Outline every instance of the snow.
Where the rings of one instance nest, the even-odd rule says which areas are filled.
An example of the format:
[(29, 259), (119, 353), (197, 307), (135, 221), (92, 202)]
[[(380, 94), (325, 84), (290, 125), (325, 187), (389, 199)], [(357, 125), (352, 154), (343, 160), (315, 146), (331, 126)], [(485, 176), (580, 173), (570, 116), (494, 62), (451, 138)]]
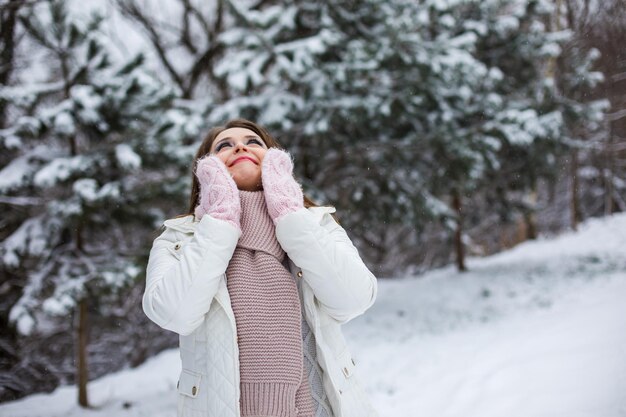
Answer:
[(95, 91), (93, 86), (81, 85), (76, 85), (71, 88), (71, 95), (80, 118), (84, 122), (88, 122), (93, 124), (102, 123), (100, 113), (98, 109), (102, 106), (102, 97)]
[[(378, 298), (370, 310), (343, 326), (357, 368), (357, 374), (381, 416), (496, 417), (617, 417), (626, 415), (626, 281), (626, 213), (605, 218), (588, 220), (577, 231), (527, 242), (494, 256), (468, 259), (469, 272), (459, 273), (449, 266), (421, 276), (379, 280)], [(0, 415), (16, 417), (54, 416), (136, 416), (173, 417), (176, 413), (176, 383), (180, 368), (179, 350), (171, 348), (136, 368), (124, 370), (90, 382), (89, 396), (96, 409), (87, 411), (75, 406), (77, 393), (75, 386), (64, 386), (49, 394), (38, 394), (0, 405)]]
[(502, 35), (516, 30), (518, 29), (520, 23), (518, 19), (514, 16), (503, 16), (496, 22), (495, 27), (496, 31)]
[(14, 267), (18, 265), (19, 261), (19, 254), (27, 253), (36, 256), (42, 254), (45, 250), (48, 239), (44, 223), (41, 217), (34, 217), (25, 221), (9, 236), (2, 241), (0, 247), (2, 251), (2, 261), (5, 265)]
[(118, 144), (115, 149), (116, 158), (118, 162), (122, 167), (126, 169), (131, 170), (137, 169), (141, 167), (141, 157), (127, 144)]
[(72, 187), (75, 194), (79, 196), (86, 201), (95, 201), (97, 198), (97, 187), (98, 189), (97, 181), (91, 178), (83, 178), (75, 181)]
[(0, 172), (0, 192), (10, 191), (13, 188), (21, 187), (31, 170), (32, 172), (32, 167), (29, 161), (29, 154), (16, 158), (4, 167)]
[(56, 132), (62, 135), (69, 136), (74, 135), (76, 130), (74, 120), (72, 116), (66, 112), (59, 112), (54, 119), (54, 128)]
[(61, 157), (53, 160), (38, 171), (34, 178), (35, 185), (42, 187), (50, 187), (69, 178), (74, 173), (78, 171), (84, 171), (88, 169), (91, 162), (89, 159), (81, 155), (71, 157)]
[(561, 53), (561, 47), (556, 43), (547, 43), (540, 48), (540, 53), (545, 56), (554, 57), (558, 57)]
[(43, 309), (48, 315), (55, 316), (61, 316), (71, 314), (71, 310), (75, 305), (75, 301), (69, 295), (65, 294), (58, 296), (56, 295), (43, 301)]
[(98, 185), (97, 181), (91, 178), (83, 178), (75, 181), (72, 188), (74, 193), (84, 201), (89, 202), (94, 202), (100, 200), (109, 198), (116, 199), (120, 197), (121, 193), (119, 183), (113, 182), (105, 184), (98, 191)]
[(20, 311), (19, 309), (15, 309), (16, 313), (15, 313), (17, 318), (15, 319), (16, 327), (20, 335), (30, 335), (34, 329), (36, 325), (35, 321), (31, 315), (24, 311)]
[(626, 382), (626, 353), (624, 349), (626, 319), (624, 301), (626, 286), (623, 277), (592, 286), (548, 310), (520, 313), (487, 326), (479, 326), (441, 336), (415, 336), (400, 344), (393, 357), (398, 358), (385, 366), (384, 354), (389, 357), (388, 346), (367, 349), (367, 358), (359, 361), (368, 365), (363, 374), (377, 372), (377, 380), (371, 388), (375, 402), (383, 415), (464, 416), (498, 417), (503, 416), (619, 416), (626, 412), (626, 401), (621, 390)]
[[(113, 53), (115, 59), (128, 59), (140, 52), (146, 52), (149, 57), (153, 57), (153, 53), (146, 48), (146, 42), (144, 37), (142, 36), (140, 28), (124, 19), (111, 1), (105, 0), (90, 0), (88, 3), (80, 0), (70, 0), (68, 8), (74, 20), (88, 20), (94, 11), (104, 17), (101, 30), (107, 38), (112, 39), (110, 51)], [(151, 10), (156, 12), (168, 9), (161, 5), (161, 7), (152, 7)], [(153, 63), (153, 59), (147, 61)]]

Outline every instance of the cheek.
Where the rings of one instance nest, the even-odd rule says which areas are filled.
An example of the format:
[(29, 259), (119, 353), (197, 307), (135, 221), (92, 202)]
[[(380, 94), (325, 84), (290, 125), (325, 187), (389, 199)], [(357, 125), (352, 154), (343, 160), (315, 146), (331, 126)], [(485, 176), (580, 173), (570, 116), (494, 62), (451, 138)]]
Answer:
[(259, 152), (257, 154), (258, 159), (262, 162), (267, 151), (267, 149), (261, 149), (263, 150), (259, 150)]
[(220, 152), (222, 153), (217, 153), (216, 155), (225, 165), (228, 159), (228, 152)]

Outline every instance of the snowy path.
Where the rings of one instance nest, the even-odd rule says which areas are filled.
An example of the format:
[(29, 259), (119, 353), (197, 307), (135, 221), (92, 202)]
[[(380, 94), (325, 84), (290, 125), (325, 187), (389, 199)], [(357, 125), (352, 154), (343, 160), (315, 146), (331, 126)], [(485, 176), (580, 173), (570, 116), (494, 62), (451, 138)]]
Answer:
[(607, 281), (597, 282), (547, 310), (531, 311), (493, 323), (443, 335), (417, 336), (400, 345), (391, 346), (381, 343), (374, 346), (361, 345), (357, 352), (362, 375), (371, 375), (368, 387), (381, 416), (494, 417), (611, 417), (626, 416), (626, 274)]
[[(360, 377), (381, 417), (626, 417), (626, 245), (626, 215), (616, 215), (609, 219), (593, 220), (582, 226), (579, 232), (520, 245), (514, 249), (488, 258), (469, 260), (470, 273), (459, 274), (451, 268), (443, 268), (421, 277), (379, 281), (379, 294), (375, 304), (367, 313), (344, 326)], [(148, 416), (153, 417), (175, 417), (175, 386), (180, 367), (177, 349), (172, 349), (161, 354), (134, 370), (125, 370), (91, 382), (89, 388), (91, 401), (100, 409), (87, 411), (75, 406), (76, 387), (63, 387), (50, 394), (36, 394), (15, 402), (0, 405), (0, 417)]]

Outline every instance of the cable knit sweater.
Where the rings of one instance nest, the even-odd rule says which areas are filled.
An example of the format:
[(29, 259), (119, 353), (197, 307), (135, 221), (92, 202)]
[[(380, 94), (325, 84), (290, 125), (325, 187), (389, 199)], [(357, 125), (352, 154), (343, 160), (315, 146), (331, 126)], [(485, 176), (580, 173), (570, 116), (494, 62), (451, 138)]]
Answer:
[(296, 282), (282, 263), (286, 256), (275, 236), (275, 227), (268, 213), (262, 191), (251, 192), (240, 190), (242, 234), (226, 271), (227, 285), (236, 322), (239, 350), (241, 393), (240, 407), (242, 417), (313, 417), (315, 412), (309, 380), (303, 377), (305, 373), (301, 322), (302, 318), (301, 303)]

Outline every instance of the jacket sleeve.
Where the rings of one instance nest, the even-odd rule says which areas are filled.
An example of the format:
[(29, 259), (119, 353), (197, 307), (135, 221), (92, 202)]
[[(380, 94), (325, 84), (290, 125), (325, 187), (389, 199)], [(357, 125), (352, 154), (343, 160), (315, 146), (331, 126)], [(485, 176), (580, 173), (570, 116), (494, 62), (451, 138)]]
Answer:
[(315, 214), (304, 208), (288, 214), (281, 218), (276, 225), (276, 235), (279, 242), (291, 260), (302, 269), (302, 277), (312, 289), (315, 295), (329, 315), (339, 322), (344, 323), (363, 313), (374, 303), (377, 292), (377, 280), (363, 262), (344, 229), (329, 214), (325, 214), (320, 222)]
[(154, 240), (149, 256), (146, 274), (146, 287), (142, 301), (143, 310), (148, 317), (162, 328), (173, 331), (181, 335), (187, 335), (193, 332), (202, 322), (218, 289), (221, 276), (225, 271), (236, 247), (240, 232), (227, 222), (204, 215), (191, 236), (187, 235), (181, 240), (177, 240), (177, 232), (169, 228)]

